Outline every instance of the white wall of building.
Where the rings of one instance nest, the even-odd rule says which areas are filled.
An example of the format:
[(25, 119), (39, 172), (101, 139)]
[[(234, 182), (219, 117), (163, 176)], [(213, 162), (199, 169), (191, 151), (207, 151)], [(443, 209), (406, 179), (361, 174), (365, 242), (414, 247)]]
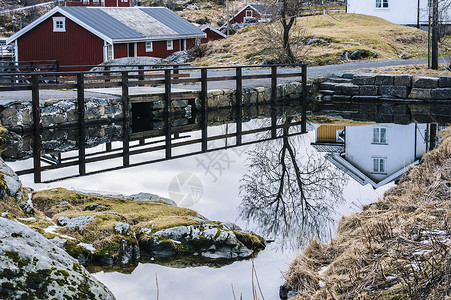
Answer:
[[(376, 8), (376, 0), (347, 0), (348, 8), (347, 6), (348, 13), (355, 13), (369, 15), (379, 17), (396, 24), (409, 25), (416, 25), (418, 16), (418, 0), (388, 0), (388, 8)], [(428, 0), (420, 0), (420, 23), (427, 23), (428, 19)], [(382, 2), (385, 0), (379, 0)]]
[[(425, 132), (426, 134), (427, 124), (418, 124), (416, 129), (415, 124), (406, 125), (388, 124), (379, 124), (377, 125), (353, 126), (347, 126), (345, 134), (345, 159), (365, 174), (370, 178), (377, 182), (382, 180), (413, 162), (418, 158), (422, 156), (426, 151)], [(381, 144), (373, 143), (373, 127), (382, 127), (386, 128), (386, 144)], [(373, 158), (385, 158), (386, 162), (385, 167), (386, 171), (383, 175), (373, 172)], [(415, 157), (415, 131), (417, 134), (416, 159)]]

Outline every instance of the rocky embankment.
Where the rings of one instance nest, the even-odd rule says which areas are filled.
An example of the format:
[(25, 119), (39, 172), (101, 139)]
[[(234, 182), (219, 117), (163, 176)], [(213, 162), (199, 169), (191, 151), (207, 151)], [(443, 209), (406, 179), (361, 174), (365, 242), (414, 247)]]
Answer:
[(46, 299), (68, 297), (72, 299), (114, 299), (109, 290), (88, 274), (82, 265), (104, 265), (122, 267), (135, 265), (143, 259), (173, 258), (179, 261), (186, 257), (191, 263), (216, 264), (228, 263), (236, 259), (250, 258), (265, 247), (265, 239), (253, 233), (241, 230), (238, 226), (225, 222), (210, 221), (192, 210), (179, 207), (172, 201), (152, 194), (142, 193), (130, 196), (116, 195), (104, 195), (71, 191), (61, 188), (39, 191), (32, 191), (23, 187), (17, 175), (0, 158), (0, 298)]
[(337, 235), (329, 244), (322, 244), (316, 241), (311, 243), (304, 253), (293, 261), (286, 274), (286, 284), (281, 289), (281, 299), (297, 294), (294, 299), (449, 299), (451, 295), (451, 255), (450, 251), (451, 243), (451, 128), (441, 132), (441, 143), (438, 148), (426, 154), (421, 164), (410, 169), (399, 185), (386, 192), (384, 196), (375, 203), (364, 207), (362, 212), (343, 218), (340, 222)]

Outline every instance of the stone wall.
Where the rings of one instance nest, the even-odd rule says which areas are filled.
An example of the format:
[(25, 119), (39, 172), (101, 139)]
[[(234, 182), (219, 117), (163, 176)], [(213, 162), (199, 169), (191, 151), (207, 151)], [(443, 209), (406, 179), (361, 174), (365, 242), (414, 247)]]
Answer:
[[(78, 115), (76, 99), (59, 99), (53, 100), (41, 101), (41, 126), (44, 128), (52, 128), (76, 126), (78, 123)], [(104, 123), (121, 120), (123, 119), (123, 110), (120, 98), (112, 99), (90, 98), (85, 98), (85, 119), (86, 123)], [(33, 124), (32, 109), (31, 102), (27, 101), (10, 101), (0, 106), (0, 121), (2, 125), (8, 129), (12, 129), (27, 130), (32, 129)], [(211, 110), (235, 106), (236, 101), (236, 91), (228, 89), (216, 89), (214, 90), (209, 90), (207, 95), (208, 107)], [(267, 103), (271, 102), (271, 88), (258, 87), (256, 88), (243, 88), (243, 105), (251, 105)], [(299, 99), (302, 91), (302, 84), (297, 81), (292, 83), (282, 84), (277, 85), (277, 98), (290, 99)], [(177, 113), (184, 113), (200, 107), (200, 98), (191, 101), (185, 100), (176, 100), (171, 102), (171, 111)], [(152, 110), (159, 111), (156, 115), (163, 112), (164, 105), (164, 101), (155, 101), (150, 105)]]
[(352, 74), (345, 74), (341, 77), (318, 80), (313, 81), (311, 108), (313, 112), (329, 114), (336, 114), (341, 117), (361, 121), (374, 121), (380, 123), (388, 123), (407, 124), (412, 122), (427, 123), (435, 122), (440, 124), (450, 122), (451, 102), (451, 76), (445, 76), (436, 78), (428, 77), (417, 77), (406, 75)]
[[(41, 113), (41, 124), (43, 128), (60, 127), (66, 127), (73, 126), (78, 124), (78, 112), (76, 99), (60, 99), (54, 100), (41, 101), (40, 105)], [(85, 120), (87, 123), (92, 122), (109, 122), (115, 120), (123, 119), (123, 111), (120, 99), (85, 98)], [(30, 101), (10, 101), (0, 106), (0, 121), (3, 126), (9, 129), (31, 129), (33, 125), (32, 107)]]
[(321, 83), (319, 87), (321, 100), (339, 99), (344, 100), (376, 100), (380, 99), (385, 100), (401, 99), (406, 100), (451, 100), (451, 76), (436, 77), (416, 77), (408, 75), (360, 74), (354, 75), (350, 74), (345, 74), (343, 80), (338, 82), (328, 81)]

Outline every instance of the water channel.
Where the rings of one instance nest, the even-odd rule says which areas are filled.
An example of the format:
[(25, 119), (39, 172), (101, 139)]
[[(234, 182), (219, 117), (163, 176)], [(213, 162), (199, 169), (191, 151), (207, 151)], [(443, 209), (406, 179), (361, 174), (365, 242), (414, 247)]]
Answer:
[[(217, 113), (210, 117), (207, 139), (203, 139), (196, 116), (186, 115), (179, 118), (173, 129), (170, 144), (161, 133), (161, 121), (135, 121), (135, 126), (126, 124), (108, 124), (84, 129), (84, 146), (80, 147), (79, 129), (43, 132), (38, 137), (34, 134), (17, 135), (2, 156), (13, 169), (19, 173), (24, 186), (40, 189), (60, 187), (85, 191), (127, 195), (142, 192), (152, 193), (175, 200), (180, 206), (189, 207), (211, 220), (229, 221), (263, 236), (269, 241), (266, 248), (251, 260), (202, 262), (195, 259), (150, 259), (130, 268), (91, 267), (90, 271), (113, 292), (117, 299), (238, 299), (253, 299), (253, 291), (256, 287), (259, 299), (279, 299), (279, 287), (283, 282), (283, 273), (294, 258), (311, 240), (316, 238), (326, 242), (334, 235), (340, 217), (361, 210), (364, 205), (375, 201), (402, 176), (407, 167), (420, 161), (422, 154), (435, 146), (438, 124), (378, 124), (372, 123), (308, 124), (306, 133), (301, 133), (300, 116), (295, 107), (281, 107), (272, 115), (263, 108), (243, 117), (243, 122), (239, 124), (225, 114)], [(32, 145), (39, 145), (39, 152), (34, 151)]]

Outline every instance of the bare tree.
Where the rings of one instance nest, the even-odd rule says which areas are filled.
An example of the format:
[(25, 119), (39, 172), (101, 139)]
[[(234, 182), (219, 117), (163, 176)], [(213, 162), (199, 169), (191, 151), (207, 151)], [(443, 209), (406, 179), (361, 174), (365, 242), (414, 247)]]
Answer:
[[(303, 157), (298, 156), (306, 148), (303, 135), (287, 137), (289, 128), (285, 128), (283, 138), (262, 144), (257, 149), (250, 152), (250, 162), (248, 166), (249, 173), (244, 176), (240, 188), (240, 193), (242, 200), (240, 207), (240, 217), (249, 222), (255, 222), (265, 235), (274, 237), (279, 236), (284, 237), (285, 241), (295, 247), (301, 246), (313, 238), (326, 238), (329, 234), (328, 228), (331, 224), (334, 205), (343, 201), (343, 188), (348, 180), (344, 174), (332, 166), (318, 152), (306, 152)], [(287, 118), (286, 125), (290, 122), (292, 118)]]

